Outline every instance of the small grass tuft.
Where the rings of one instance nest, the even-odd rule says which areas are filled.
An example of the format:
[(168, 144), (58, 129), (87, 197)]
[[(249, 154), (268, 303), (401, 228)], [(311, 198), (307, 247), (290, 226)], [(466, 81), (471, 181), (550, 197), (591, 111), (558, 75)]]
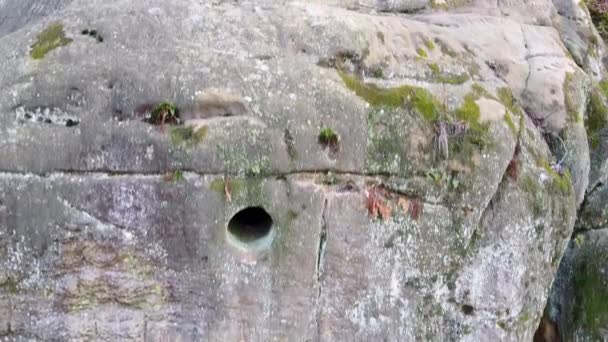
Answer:
[(179, 112), (178, 108), (174, 105), (168, 102), (161, 102), (153, 108), (147, 121), (148, 122), (155, 125), (171, 124), (175, 124), (179, 123)]
[(318, 137), (318, 142), (325, 146), (329, 146), (330, 148), (334, 148), (338, 146), (339, 142), (339, 137), (337, 133), (331, 128), (327, 127), (325, 127), (320, 130)]

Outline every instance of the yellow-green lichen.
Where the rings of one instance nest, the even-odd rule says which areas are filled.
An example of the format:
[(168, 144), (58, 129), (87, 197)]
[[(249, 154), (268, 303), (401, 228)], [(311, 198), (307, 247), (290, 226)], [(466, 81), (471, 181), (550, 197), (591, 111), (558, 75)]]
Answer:
[(463, 84), (471, 78), (465, 73), (457, 74), (447, 73), (443, 73), (440, 68), (436, 63), (427, 64), (431, 70), (436, 81), (442, 83), (458, 85), (459, 84)]
[(49, 52), (59, 47), (65, 46), (69, 44), (73, 41), (71, 38), (67, 38), (64, 31), (63, 24), (59, 22), (54, 22), (49, 25), (44, 31), (37, 35), (37, 39), (35, 43), (31, 46), (30, 56), (34, 59), (41, 59)]
[(427, 65), (429, 66), (429, 67), (433, 73), (433, 74), (437, 75), (441, 74), (441, 70), (437, 63), (431, 63)]
[(233, 139), (222, 144), (218, 145), (217, 156), (220, 160), (225, 171), (229, 174), (243, 176), (259, 176), (268, 173), (270, 168), (270, 153), (271, 145), (266, 130), (258, 127), (240, 127), (238, 133), (240, 138), (237, 140)]
[(453, 50), (443, 41), (441, 39), (435, 38), (435, 42), (439, 45), (441, 53), (445, 54), (452, 58), (456, 58), (458, 57), (458, 53), (457, 53)]
[(172, 143), (176, 145), (185, 145), (190, 147), (196, 145), (200, 143), (204, 140), (207, 135), (208, 131), (208, 126), (203, 126), (196, 129), (194, 127), (190, 126), (185, 127), (181, 126), (171, 127), (170, 134)]
[(459, 74), (453, 74), (441, 75), (440, 78), (440, 82), (450, 84), (457, 85), (462, 84), (468, 81), (470, 78), (467, 74), (463, 73)]
[(542, 215), (543, 211), (543, 196), (541, 190), (540, 184), (533, 178), (529, 175), (524, 175), (526, 176), (520, 178), (519, 185), (522, 190), (525, 194), (527, 199), (528, 204), (531, 210), (534, 217), (538, 217)]
[(378, 107), (401, 108), (405, 106), (417, 112), (425, 119), (431, 121), (437, 119), (441, 105), (433, 96), (430, 92), (422, 88), (411, 86), (403, 86), (392, 88), (381, 88), (373, 84), (366, 84), (353, 76), (340, 72), (340, 75), (348, 88), (355, 92), (359, 96), (373, 106)]
[(16, 278), (12, 277), (9, 277), (5, 279), (5, 280), (1, 285), (0, 283), (0, 288), (1, 288), (5, 289), (8, 293), (13, 294), (17, 294), (19, 291), (19, 283)]
[[(240, 179), (231, 179), (219, 178), (214, 180), (210, 183), (209, 188), (213, 191), (218, 193), (224, 195), (227, 190), (230, 192), (231, 196), (239, 196), (244, 188), (246, 184), (244, 180)], [(225, 185), (228, 184), (228, 186)]]
[(419, 56), (423, 58), (427, 58), (428, 56), (427, 52), (422, 48), (417, 48), (417, 50), (416, 51)]
[(572, 240), (574, 241), (574, 245), (578, 248), (579, 247), (581, 247), (585, 240), (585, 235), (583, 234), (579, 234)]
[(455, 113), (457, 118), (469, 124), (470, 128), (477, 129), (481, 128), (480, 118), (481, 116), (480, 109), (476, 102), (476, 97), (470, 93), (469, 95), (465, 96), (463, 104), (457, 109)]
[(435, 46), (432, 40), (430, 39), (425, 39), (424, 42), (424, 44), (429, 51), (431, 51), (435, 49)]
[(473, 83), (471, 86), (471, 90), (473, 95), (476, 99), (483, 97), (490, 99), (496, 99), (491, 93), (487, 91), (484, 87), (477, 83)]
[(601, 94), (599, 90), (596, 88), (591, 91), (589, 102), (588, 114), (585, 123), (590, 147), (594, 150), (599, 147), (601, 140), (601, 133), (608, 125), (608, 109), (605, 104)]
[(574, 83), (574, 79), (575, 73), (566, 73), (564, 80), (563, 86), (564, 98), (564, 102), (569, 119), (573, 122), (580, 122), (582, 118), (581, 117), (578, 112), (575, 99), (573, 97), (573, 93), (577, 91)]
[(518, 135), (518, 132), (513, 120), (508, 110), (506, 110), (504, 116), (504, 120), (507, 125), (515, 137), (516, 136)]
[(516, 116), (522, 116), (523, 114), (522, 110), (517, 104), (517, 102), (512, 93), (511, 89), (507, 87), (501, 87), (496, 90), (498, 99), (510, 112)]
[(264, 189), (265, 179), (258, 177), (250, 177), (246, 178), (217, 179), (211, 183), (210, 188), (225, 197), (227, 191), (231, 198), (232, 202), (238, 205), (256, 206), (257, 205), (266, 205), (268, 200)]
[(463, 104), (454, 112), (456, 118), (468, 124), (468, 128), (465, 134), (460, 138), (452, 140), (449, 145), (451, 154), (460, 155), (465, 161), (470, 163), (473, 155), (476, 151), (488, 145), (489, 141), (488, 130), (489, 124), (480, 122), (481, 112), (480, 114), (480, 109), (476, 102), (477, 97), (472, 93), (465, 96)]
[(602, 79), (598, 84), (599, 88), (604, 96), (604, 97), (608, 97), (608, 79)]

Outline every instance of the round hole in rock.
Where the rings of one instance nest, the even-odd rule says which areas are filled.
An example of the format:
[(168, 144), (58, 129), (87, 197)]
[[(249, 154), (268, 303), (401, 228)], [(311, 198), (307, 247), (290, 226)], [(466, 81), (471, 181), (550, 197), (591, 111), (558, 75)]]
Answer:
[(228, 241), (238, 248), (245, 251), (254, 251), (266, 249), (270, 247), (274, 238), (273, 221), (271, 216), (261, 207), (247, 207), (234, 215), (228, 223), (227, 232)]

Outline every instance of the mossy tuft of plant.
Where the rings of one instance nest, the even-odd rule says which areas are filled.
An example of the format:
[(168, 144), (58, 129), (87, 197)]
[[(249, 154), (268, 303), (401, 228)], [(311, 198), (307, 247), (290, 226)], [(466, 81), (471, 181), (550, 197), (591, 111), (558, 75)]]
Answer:
[(325, 146), (329, 146), (330, 148), (334, 148), (338, 146), (339, 142), (339, 137), (337, 133), (331, 128), (327, 127), (325, 127), (320, 130), (318, 137), (318, 142)]
[(174, 105), (168, 102), (161, 102), (153, 108), (147, 121), (152, 124), (156, 125), (171, 124), (179, 124), (179, 109)]
[(67, 38), (65, 35), (63, 24), (59, 22), (54, 22), (49, 25), (44, 31), (37, 35), (37, 39), (35, 43), (31, 46), (30, 56), (34, 59), (41, 59), (49, 52), (59, 47), (65, 46), (69, 44), (73, 41), (71, 38)]

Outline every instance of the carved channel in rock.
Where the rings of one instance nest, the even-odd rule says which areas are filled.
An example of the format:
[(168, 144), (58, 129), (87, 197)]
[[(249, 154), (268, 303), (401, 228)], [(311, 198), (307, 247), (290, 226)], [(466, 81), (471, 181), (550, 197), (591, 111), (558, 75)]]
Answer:
[(247, 207), (234, 215), (228, 223), (227, 230), (227, 239), (229, 243), (238, 249), (245, 252), (253, 252), (266, 250), (270, 247), (274, 238), (273, 219), (262, 207)]

